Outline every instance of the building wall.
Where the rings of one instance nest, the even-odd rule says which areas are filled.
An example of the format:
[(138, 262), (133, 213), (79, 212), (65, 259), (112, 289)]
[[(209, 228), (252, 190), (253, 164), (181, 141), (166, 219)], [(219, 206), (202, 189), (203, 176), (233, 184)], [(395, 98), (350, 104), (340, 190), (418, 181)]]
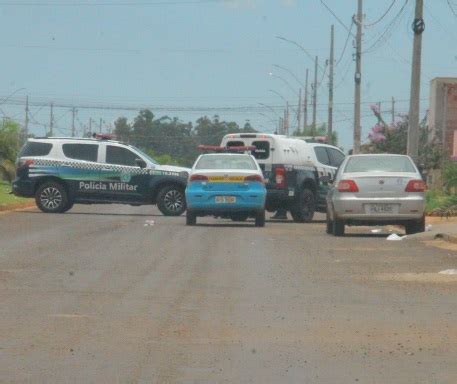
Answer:
[(430, 92), (430, 96), (429, 127), (433, 138), (438, 137), (442, 142), (443, 148), (451, 156), (457, 156), (457, 78), (436, 78), (431, 81)]

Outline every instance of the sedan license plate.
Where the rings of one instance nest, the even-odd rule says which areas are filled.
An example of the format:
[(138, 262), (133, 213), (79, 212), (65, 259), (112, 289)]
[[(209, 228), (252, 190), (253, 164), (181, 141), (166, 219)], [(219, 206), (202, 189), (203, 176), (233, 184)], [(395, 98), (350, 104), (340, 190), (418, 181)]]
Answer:
[(215, 202), (218, 203), (224, 204), (231, 203), (236, 203), (236, 197), (234, 196), (216, 196), (215, 198)]
[(398, 209), (398, 205), (396, 204), (368, 204), (366, 207), (366, 213), (371, 214), (390, 214), (397, 213)]

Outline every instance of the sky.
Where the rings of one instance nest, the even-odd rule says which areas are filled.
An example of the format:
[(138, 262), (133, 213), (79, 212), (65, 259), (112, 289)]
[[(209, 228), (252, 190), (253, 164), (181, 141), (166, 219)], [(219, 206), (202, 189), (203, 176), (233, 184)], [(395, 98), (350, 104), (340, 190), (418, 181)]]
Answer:
[[(71, 123), (71, 105), (79, 106), (76, 117), (77, 133), (81, 133), (91, 119), (105, 131), (121, 115), (133, 120), (139, 108), (150, 107), (157, 117), (165, 115), (193, 122), (201, 116), (219, 115), (221, 119), (235, 121), (242, 126), (248, 120), (258, 131), (273, 132), (287, 100), (291, 105), (298, 104), (298, 90), (304, 84), (306, 68), (310, 70), (310, 82), (314, 74), (312, 57), (318, 55), (321, 68), (318, 72), (317, 120), (319, 124), (327, 122), (328, 76), (326, 65), (329, 55), (331, 23), (335, 25), (335, 104), (334, 127), (345, 150), (352, 147), (354, 86), (353, 38), (348, 32), (357, 4), (357, 0), (324, 0), (331, 12), (319, 0), (0, 0), (0, 47), (2, 51), (0, 78), (0, 113), (23, 123), (25, 114), (23, 104), (27, 95), (32, 102), (47, 102), (65, 106), (54, 108), (56, 134), (69, 136)], [(412, 48), (411, 23), (414, 17), (414, 0), (365, 0), (362, 71), (362, 139), (366, 139), (368, 131), (377, 122), (369, 107), (379, 101), (386, 120), (390, 121), (391, 97), (396, 98), (396, 113), (408, 113)], [(425, 0), (421, 95), (421, 112), (426, 114), (430, 79), (440, 76), (457, 76), (457, 31), (457, 1)], [(30, 131), (42, 136), (49, 125), (50, 108), (31, 105)], [(279, 36), (294, 41), (305, 49), (307, 53), (293, 44), (277, 38)], [(291, 129), (297, 125), (291, 110)], [(392, 3), (390, 11), (382, 18)]]

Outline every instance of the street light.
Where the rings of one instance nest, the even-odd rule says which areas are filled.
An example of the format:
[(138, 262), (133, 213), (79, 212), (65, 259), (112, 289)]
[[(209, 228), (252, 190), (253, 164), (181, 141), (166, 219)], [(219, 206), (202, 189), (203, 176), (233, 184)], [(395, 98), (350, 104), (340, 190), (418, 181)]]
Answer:
[(274, 74), (270, 72), (270, 74), (269, 72), (270, 77), (278, 78), (279, 79), (289, 87), (296, 96), (298, 96), (298, 93), (296, 91), (288, 81), (282, 77), (278, 75)]
[[(314, 63), (315, 58), (302, 46), (298, 43), (292, 40), (287, 39), (281, 36), (276, 36), (277, 39), (287, 42), (294, 45), (300, 49), (301, 51), (305, 53), (310, 60)], [(324, 70), (320, 64), (318, 64), (319, 69), (323, 72), (325, 73)]]
[(27, 89), (25, 88), (20, 88), (16, 90), (2, 100), (0, 101), (0, 105), (1, 105), (7, 101), (13, 96), (17, 93), (21, 91)]
[(277, 68), (287, 72), (288, 73), (299, 83), (302, 88), (306, 88), (305, 87), (301, 81), (292, 71), (287, 68), (277, 64), (273, 64), (273, 66)]

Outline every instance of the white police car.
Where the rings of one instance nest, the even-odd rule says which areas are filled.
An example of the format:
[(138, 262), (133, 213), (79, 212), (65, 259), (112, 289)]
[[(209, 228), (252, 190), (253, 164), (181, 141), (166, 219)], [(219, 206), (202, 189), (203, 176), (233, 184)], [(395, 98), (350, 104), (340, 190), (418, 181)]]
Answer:
[(37, 206), (44, 212), (53, 213), (61, 213), (70, 209), (74, 203), (90, 204), (95, 203), (115, 203), (136, 205), (155, 204), (165, 216), (179, 216), (187, 209), (184, 194), (190, 169), (173, 166), (161, 165), (137, 148), (111, 140), (106, 136), (101, 135), (96, 138), (90, 139), (62, 138), (57, 137), (29, 139), (20, 152), (17, 161), (17, 174), (13, 184), (13, 192), (16, 196), (35, 197)]

